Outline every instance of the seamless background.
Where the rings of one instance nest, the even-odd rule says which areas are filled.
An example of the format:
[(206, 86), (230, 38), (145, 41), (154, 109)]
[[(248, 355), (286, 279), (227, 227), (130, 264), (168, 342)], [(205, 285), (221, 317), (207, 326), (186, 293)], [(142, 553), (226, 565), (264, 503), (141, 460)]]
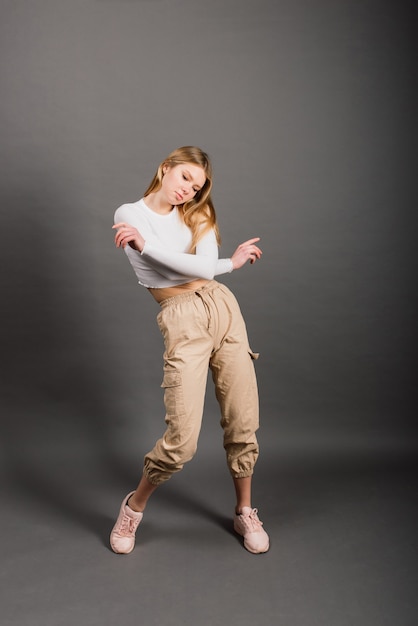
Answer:
[[(413, 536), (416, 509), (413, 464), (416, 450), (415, 355), (415, 243), (416, 173), (415, 26), (413, 3), (370, 0), (210, 0), (2, 0), (0, 7), (1, 136), (0, 151), (2, 222), (1, 269), (1, 428), (4, 501), (2, 541), (4, 546), (2, 600), (5, 624), (74, 624), (110, 624), (117, 614), (133, 621), (140, 606), (150, 624), (212, 624), (281, 623), (291, 626), (415, 623)], [(146, 290), (139, 288), (123, 253), (113, 248), (112, 219), (118, 205), (140, 198), (160, 161), (176, 146), (198, 144), (212, 156), (215, 172), (214, 195), (222, 233), (221, 256), (229, 256), (241, 240), (260, 235), (263, 261), (222, 278), (240, 299), (253, 348), (263, 355), (257, 363), (262, 413), (259, 495), (279, 534), (285, 518), (294, 535), (286, 538), (284, 551), (269, 554), (249, 578), (259, 600), (250, 603), (231, 572), (242, 563), (227, 560), (229, 544), (218, 543), (232, 571), (218, 573), (219, 562), (199, 544), (185, 540), (185, 564), (195, 563), (196, 549), (203, 568), (181, 567), (176, 583), (165, 575), (178, 557), (170, 520), (158, 546), (149, 522), (146, 571), (121, 568), (103, 548), (122, 495), (136, 484), (143, 456), (163, 427), (163, 407), (160, 389), (162, 342), (154, 319), (159, 309)], [(232, 496), (224, 467), (216, 405), (209, 393), (199, 455), (161, 499), (161, 516), (178, 515), (178, 541), (188, 515), (211, 519), (218, 532), (225, 531)], [(389, 562), (376, 557), (394, 536), (404, 538), (401, 549), (389, 548)], [(329, 549), (330, 520), (341, 522), (333, 537), (343, 553)], [(322, 512), (313, 527), (301, 512), (318, 506)], [(116, 599), (103, 590), (123, 587), (131, 592)], [(63, 559), (80, 586), (61, 575)], [(357, 520), (357, 502), (371, 507)], [(330, 581), (328, 588), (316, 588), (318, 577)], [(146, 589), (147, 602), (129, 579)], [(220, 500), (207, 504), (212, 490)], [(335, 518), (326, 506), (336, 502)], [(313, 559), (313, 546), (324, 548)], [(25, 600), (17, 602), (17, 587)]]

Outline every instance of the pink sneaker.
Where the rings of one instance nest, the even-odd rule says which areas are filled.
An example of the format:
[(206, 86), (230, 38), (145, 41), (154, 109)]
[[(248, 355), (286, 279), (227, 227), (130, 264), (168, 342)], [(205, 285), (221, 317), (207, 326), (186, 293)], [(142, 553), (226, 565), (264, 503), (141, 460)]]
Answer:
[(128, 554), (134, 549), (135, 543), (135, 533), (139, 524), (143, 517), (143, 513), (132, 510), (127, 504), (129, 497), (135, 493), (134, 491), (125, 496), (120, 509), (119, 515), (110, 535), (110, 544), (112, 549), (115, 553)]
[(259, 519), (257, 515), (258, 511), (249, 507), (243, 507), (241, 514), (234, 516), (234, 530), (244, 538), (244, 545), (247, 550), (254, 554), (267, 552), (269, 548), (269, 536), (262, 527), (263, 523)]

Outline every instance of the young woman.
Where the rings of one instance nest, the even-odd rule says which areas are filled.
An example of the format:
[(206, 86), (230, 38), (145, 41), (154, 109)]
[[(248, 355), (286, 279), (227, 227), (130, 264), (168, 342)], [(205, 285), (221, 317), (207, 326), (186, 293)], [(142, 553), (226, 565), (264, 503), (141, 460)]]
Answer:
[(244, 539), (244, 546), (252, 553), (266, 552), (269, 547), (269, 538), (251, 503), (251, 479), (259, 451), (255, 433), (258, 428), (258, 395), (253, 360), (258, 357), (250, 349), (245, 325), (237, 301), (228, 288), (214, 280), (215, 276), (240, 268), (248, 261), (253, 264), (263, 254), (257, 245), (258, 237), (240, 244), (230, 259), (218, 259), (219, 232), (214, 207), (211, 199), (212, 171), (208, 155), (196, 147), (186, 146), (173, 151), (160, 165), (143, 198), (135, 203), (122, 205), (115, 213), (115, 245), (124, 249), (140, 283), (149, 290), (161, 307), (157, 320), (165, 345), (163, 383), (167, 430), (145, 457), (143, 475), (136, 489), (123, 499), (118, 518), (110, 536), (111, 547), (115, 553), (131, 553), (135, 544), (135, 534), (151, 494), (192, 458), (196, 450), (201, 425), (208, 366), (211, 370), (221, 411), (227, 462), (235, 486), (236, 498), (234, 528)]

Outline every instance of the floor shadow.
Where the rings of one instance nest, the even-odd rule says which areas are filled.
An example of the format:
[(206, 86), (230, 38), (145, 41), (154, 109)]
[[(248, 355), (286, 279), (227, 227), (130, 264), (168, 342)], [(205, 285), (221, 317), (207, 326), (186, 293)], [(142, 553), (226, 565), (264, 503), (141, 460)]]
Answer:
[(178, 486), (170, 485), (170, 489), (166, 489), (162, 488), (157, 497), (167, 510), (172, 509), (177, 509), (185, 513), (189, 513), (211, 521), (226, 532), (234, 536), (232, 517), (228, 517), (217, 511), (213, 507), (209, 506), (206, 502), (194, 495), (190, 495)]

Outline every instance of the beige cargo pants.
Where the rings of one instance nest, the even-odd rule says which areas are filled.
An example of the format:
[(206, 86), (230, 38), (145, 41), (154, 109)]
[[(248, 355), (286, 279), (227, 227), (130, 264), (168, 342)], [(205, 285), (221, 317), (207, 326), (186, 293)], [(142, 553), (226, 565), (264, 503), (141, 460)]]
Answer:
[(211, 369), (216, 395), (221, 411), (221, 423), (224, 433), (224, 445), (229, 470), (234, 478), (251, 476), (258, 456), (258, 445), (255, 433), (259, 425), (258, 392), (253, 360), (258, 357), (250, 349), (244, 320), (235, 297), (227, 287), (215, 281), (210, 281), (203, 288), (163, 300), (157, 321), (163, 336), (165, 345), (163, 386), (167, 428), (163, 436), (145, 457), (144, 474), (150, 482), (157, 485), (167, 480), (194, 456), (196, 450), (202, 419), (208, 369)]

